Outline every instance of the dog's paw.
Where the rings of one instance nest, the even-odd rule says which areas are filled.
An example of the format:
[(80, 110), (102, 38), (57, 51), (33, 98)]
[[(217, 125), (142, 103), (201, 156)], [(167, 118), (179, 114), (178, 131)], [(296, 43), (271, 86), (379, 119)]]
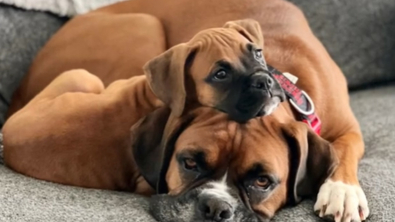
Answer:
[(357, 222), (364, 221), (369, 215), (369, 210), (367, 200), (365, 195), (361, 187), (357, 185), (349, 185), (339, 181), (334, 182), (328, 179), (321, 187), (318, 194), (316, 202), (314, 206), (314, 211), (322, 218), (328, 218), (332, 221), (339, 222)]

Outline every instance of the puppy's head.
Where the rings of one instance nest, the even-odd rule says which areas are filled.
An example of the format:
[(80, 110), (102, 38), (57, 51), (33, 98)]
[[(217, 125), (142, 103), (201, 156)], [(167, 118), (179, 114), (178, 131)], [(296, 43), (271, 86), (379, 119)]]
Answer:
[(224, 27), (204, 30), (195, 35), (189, 42), (177, 45), (147, 63), (144, 68), (154, 92), (163, 102), (170, 106), (175, 116), (181, 116), (186, 107), (200, 105), (213, 107), (229, 114), (231, 119), (242, 122), (258, 115), (270, 114), (279, 103), (284, 100), (284, 92), (278, 83), (268, 71), (263, 54), (263, 36), (259, 23), (253, 20), (240, 20), (226, 23)]
[(181, 118), (172, 117), (169, 109), (163, 108), (149, 115), (132, 128), (134, 156), (142, 174), (160, 195), (154, 198), (151, 206), (154, 216), (161, 221), (262, 221), (273, 216), (275, 212), (287, 203), (298, 203), (302, 197), (311, 195), (316, 192), (319, 186), (332, 172), (337, 163), (336, 157), (330, 143), (324, 140), (314, 133), (303, 123), (297, 122), (281, 123), (273, 116), (252, 119), (247, 124), (241, 124), (228, 120), (226, 115), (209, 108), (199, 108)]

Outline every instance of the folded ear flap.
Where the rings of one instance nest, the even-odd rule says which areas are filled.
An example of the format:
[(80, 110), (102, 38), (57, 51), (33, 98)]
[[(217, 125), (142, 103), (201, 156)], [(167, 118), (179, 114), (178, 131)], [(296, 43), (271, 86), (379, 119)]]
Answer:
[(309, 196), (317, 193), (319, 188), (322, 184), (334, 171), (337, 166), (339, 161), (331, 144), (319, 136), (309, 128), (307, 124), (300, 122), (296, 122), (284, 125), (282, 128), (283, 132), (289, 146), (290, 152), (290, 166), (289, 189), (290, 203), (297, 203), (301, 201), (302, 197)]
[(165, 180), (165, 176), (174, 150), (174, 144), (180, 134), (189, 123), (190, 117), (180, 118), (174, 116), (169, 108), (163, 107), (151, 113), (134, 124), (131, 129), (132, 150), (135, 160), (140, 172), (142, 175), (152, 187), (156, 188), (158, 193), (167, 192), (167, 184)]
[(170, 108), (166, 107), (162, 107), (149, 114), (145, 117), (141, 119), (131, 127), (132, 152), (136, 163), (140, 171), (143, 176), (152, 187), (156, 187), (157, 182), (160, 169), (160, 165), (158, 163), (162, 161), (162, 149), (161, 145), (162, 137), (166, 124), (170, 114)]
[(189, 46), (188, 44), (184, 43), (175, 46), (158, 56), (147, 62), (143, 68), (154, 94), (167, 105), (171, 108), (177, 118), (182, 115), (185, 105), (186, 100), (185, 77), (187, 67), (196, 51), (195, 48)]
[(264, 44), (263, 36), (261, 28), (259, 23), (256, 21), (252, 19), (244, 19), (242, 20), (230, 21), (225, 24), (223, 28), (229, 28), (234, 29), (237, 31), (251, 42), (252, 42), (263, 48)]

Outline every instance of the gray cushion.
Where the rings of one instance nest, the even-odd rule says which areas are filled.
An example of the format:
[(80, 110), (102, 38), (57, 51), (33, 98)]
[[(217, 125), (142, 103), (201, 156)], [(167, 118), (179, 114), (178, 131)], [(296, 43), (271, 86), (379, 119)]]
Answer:
[(3, 166), (0, 166), (0, 221), (15, 222), (33, 221), (40, 222), (48, 222), (79, 221), (83, 222), (90, 221), (102, 222), (119, 221), (142, 221), (146, 222), (155, 221), (146, 211), (147, 207), (147, 199), (131, 194), (116, 192), (86, 189), (70, 187), (34, 180), (14, 173)]
[[(148, 221), (153, 221), (147, 213), (147, 200), (132, 194), (70, 187), (36, 180), (14, 173), (0, 165), (0, 221)], [(360, 179), (367, 196), (372, 214), (369, 220), (373, 222), (382, 221), (392, 221), (395, 216), (395, 203), (394, 199), (395, 189), (395, 165), (393, 148), (395, 144), (393, 140), (395, 136), (395, 120), (395, 85), (352, 93), (351, 104), (361, 124), (366, 144), (366, 154), (360, 165)], [(308, 199), (296, 207), (282, 210), (273, 221), (319, 221), (312, 212), (313, 202)]]
[(38, 51), (45, 43), (53, 33), (59, 29), (66, 20), (47, 13), (42, 13), (31, 11), (18, 10), (18, 9), (0, 4), (0, 89), (0, 129), (4, 122), (4, 114), (8, 108), (12, 95), (21, 80), (27, 71), (30, 64), (35, 55)]
[(358, 88), (376, 83), (395, 80), (395, 0), (347, 0), (343, 1), (335, 0), (331, 1), (327, 0), (288, 0), (299, 6), (305, 14), (313, 31), (325, 46), (333, 58), (346, 75), (350, 88)]

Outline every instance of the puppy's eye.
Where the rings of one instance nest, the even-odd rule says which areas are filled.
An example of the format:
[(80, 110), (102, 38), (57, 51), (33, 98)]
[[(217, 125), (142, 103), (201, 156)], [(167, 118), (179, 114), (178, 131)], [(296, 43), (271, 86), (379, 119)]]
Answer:
[(184, 164), (184, 168), (188, 170), (197, 171), (198, 171), (198, 169), (196, 161), (191, 158), (186, 158), (183, 160)]
[(226, 71), (224, 70), (219, 70), (219, 71), (215, 73), (214, 78), (218, 80), (222, 80), (226, 79), (228, 75)]
[(258, 187), (262, 188), (262, 189), (266, 190), (270, 187), (272, 183), (270, 179), (266, 176), (259, 176), (255, 181), (255, 186)]

